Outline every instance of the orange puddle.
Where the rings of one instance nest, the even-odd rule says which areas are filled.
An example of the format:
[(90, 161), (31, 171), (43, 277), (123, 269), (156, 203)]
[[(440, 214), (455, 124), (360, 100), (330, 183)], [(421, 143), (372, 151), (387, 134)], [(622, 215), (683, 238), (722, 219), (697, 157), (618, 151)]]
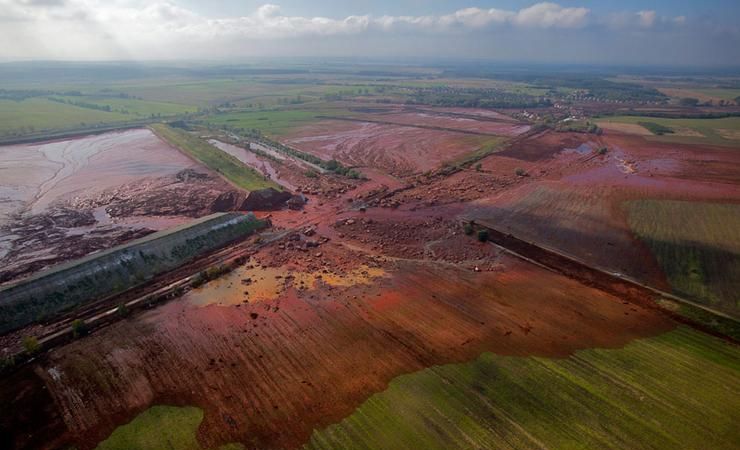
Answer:
[(276, 299), (283, 292), (290, 287), (302, 290), (314, 289), (321, 284), (336, 287), (345, 287), (370, 284), (377, 278), (386, 276), (386, 271), (380, 268), (375, 268), (364, 265), (344, 273), (334, 273), (321, 271), (309, 272), (294, 270), (287, 266), (277, 267), (264, 267), (247, 265), (241, 267), (226, 275), (186, 294), (184, 298), (192, 304), (199, 306), (215, 305), (234, 305), (242, 303), (251, 303)]

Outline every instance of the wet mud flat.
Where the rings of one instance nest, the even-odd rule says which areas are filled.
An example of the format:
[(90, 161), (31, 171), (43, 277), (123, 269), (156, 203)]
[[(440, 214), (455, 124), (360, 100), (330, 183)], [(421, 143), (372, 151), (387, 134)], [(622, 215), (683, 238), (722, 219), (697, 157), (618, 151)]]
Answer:
[(453, 160), (479, 148), (487, 141), (496, 137), (461, 134), (451, 131), (416, 128), (411, 126), (366, 122), (350, 122), (334, 120), (326, 120), (299, 130), (292, 135), (286, 138), (285, 142), (293, 147), (324, 159), (337, 159), (345, 165), (375, 168), (397, 176), (405, 176), (439, 168), (444, 162)]
[(164, 229), (213, 212), (213, 205), (219, 197), (234, 190), (220, 178), (163, 142), (146, 129), (130, 130), (44, 143), (0, 147), (0, 154), (6, 163), (0, 171), (0, 244), (0, 283), (13, 280), (50, 265), (65, 261), (142, 236), (156, 230)]

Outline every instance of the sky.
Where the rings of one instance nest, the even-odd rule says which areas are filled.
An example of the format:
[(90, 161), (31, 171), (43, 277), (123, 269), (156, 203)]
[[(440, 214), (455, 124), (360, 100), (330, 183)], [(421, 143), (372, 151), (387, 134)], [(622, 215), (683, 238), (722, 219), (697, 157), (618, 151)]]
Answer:
[(347, 57), (375, 59), (413, 59), (457, 58), (515, 62), (701, 66), (740, 66), (740, 0), (562, 0), (555, 2), (512, 0), (483, 1), (463, 0), (276, 0), (276, 4), (250, 0), (0, 0), (0, 60), (211, 60), (245, 62), (256, 57)]

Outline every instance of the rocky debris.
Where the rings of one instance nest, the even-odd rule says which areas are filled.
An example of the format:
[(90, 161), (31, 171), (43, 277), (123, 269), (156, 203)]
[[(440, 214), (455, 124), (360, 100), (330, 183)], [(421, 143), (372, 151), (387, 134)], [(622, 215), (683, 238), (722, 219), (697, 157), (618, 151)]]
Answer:
[(302, 194), (296, 194), (291, 197), (287, 202), (287, 206), (292, 210), (300, 210), (307, 203), (308, 199)]
[(97, 194), (93, 197), (79, 196), (72, 199), (69, 206), (77, 210), (94, 209), (105, 206), (107, 215), (113, 218), (140, 216), (176, 216), (199, 217), (212, 213), (212, 206), (222, 194), (232, 192), (233, 188), (220, 178), (194, 172), (196, 175), (182, 176), (183, 172), (194, 173), (190, 170), (181, 172), (175, 176), (146, 179), (133, 183), (122, 185)]
[(323, 174), (316, 179), (306, 183), (300, 183), (296, 184), (298, 193), (302, 193), (310, 195), (318, 196), (329, 199), (338, 198), (355, 188), (362, 181), (356, 180), (350, 180), (346, 178), (331, 174)]
[(391, 208), (396, 208), (402, 204), (416, 204), (430, 206), (464, 202), (480, 199), (507, 188), (517, 183), (524, 182), (522, 177), (518, 177), (513, 174), (504, 176), (495, 176), (485, 173), (466, 171), (453, 175), (436, 183), (424, 182), (420, 183), (411, 188), (373, 202), (368, 202), (368, 206), (377, 206)]
[[(382, 254), (401, 258), (442, 260), (454, 263), (494, 261), (499, 252), (494, 246), (481, 245), (477, 240), (463, 234), (457, 221), (441, 217), (429, 217), (424, 219), (378, 220), (371, 217), (364, 218), (352, 218), (335, 221), (333, 228), (341, 230), (340, 237), (346, 237)], [(482, 272), (484, 266), (476, 263)], [(487, 271), (491, 266), (485, 265)]]
[(241, 210), (252, 211), (266, 211), (279, 209), (283, 207), (288, 200), (292, 198), (292, 193), (285, 191), (279, 191), (273, 188), (267, 188), (250, 192), (240, 207)]
[(91, 211), (82, 211), (66, 207), (56, 207), (43, 214), (29, 216), (23, 219), (25, 228), (38, 230), (47, 229), (51, 227), (73, 228), (92, 225), (96, 223), (96, 219)]
[(288, 271), (282, 278), (293, 280), (292, 270), (315, 273), (318, 278), (329, 274), (342, 275), (363, 265), (372, 268), (385, 267), (386, 262), (383, 258), (365, 253), (349, 250), (345, 247), (331, 244), (328, 238), (323, 236), (317, 236), (316, 240), (310, 239), (300, 239), (296, 241), (286, 239), (273, 246), (264, 247), (258, 254), (253, 256), (260, 267), (287, 267)]
[(140, 217), (154, 218), (161, 217), (201, 217), (221, 209), (226, 209), (233, 201), (235, 190), (222, 179), (187, 168), (175, 175), (153, 178), (147, 178), (100, 192), (88, 193), (83, 191), (68, 201), (54, 204), (41, 214), (14, 217), (7, 227), (8, 235), (16, 237), (10, 249), (0, 262), (0, 282), (12, 280), (29, 274), (45, 267), (81, 257), (95, 251), (106, 249), (149, 234), (154, 230), (136, 226)]
[(231, 191), (220, 194), (213, 202), (210, 208), (211, 212), (225, 212), (237, 210), (243, 201), (243, 196), (240, 192), (236, 191)]
[(135, 229), (110, 227), (94, 230), (88, 233), (80, 234), (68, 234), (66, 229), (52, 227), (30, 233), (16, 229), (17, 233), (22, 233), (24, 240), (16, 244), (5, 256), (0, 267), (0, 283), (16, 280), (20, 279), (42, 269), (67, 261), (80, 258), (96, 251), (109, 248), (146, 236), (155, 231), (144, 228)]
[(309, 226), (303, 230), (303, 234), (306, 236), (313, 236), (316, 232), (316, 228), (313, 226)]

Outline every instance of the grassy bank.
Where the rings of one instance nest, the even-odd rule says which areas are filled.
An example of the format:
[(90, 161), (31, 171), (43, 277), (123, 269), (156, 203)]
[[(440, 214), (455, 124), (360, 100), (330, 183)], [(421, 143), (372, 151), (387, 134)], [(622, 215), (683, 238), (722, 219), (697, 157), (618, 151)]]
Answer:
[(468, 449), (472, 448), (501, 449), (526, 448), (597, 449), (734, 449), (740, 438), (740, 431), (736, 426), (740, 417), (740, 348), (687, 328), (681, 328), (658, 337), (638, 340), (619, 350), (587, 349), (565, 359), (505, 357), (488, 353), (469, 363), (434, 367), (393, 380), (387, 390), (370, 398), (345, 420), (315, 433), (305, 449)]
[(274, 188), (278, 190), (282, 190), (279, 185), (267, 179), (260, 173), (244, 164), (236, 158), (197, 137), (182, 130), (170, 127), (164, 124), (155, 124), (150, 127), (158, 136), (169, 143), (223, 176), (237, 187), (250, 191), (268, 188)]

